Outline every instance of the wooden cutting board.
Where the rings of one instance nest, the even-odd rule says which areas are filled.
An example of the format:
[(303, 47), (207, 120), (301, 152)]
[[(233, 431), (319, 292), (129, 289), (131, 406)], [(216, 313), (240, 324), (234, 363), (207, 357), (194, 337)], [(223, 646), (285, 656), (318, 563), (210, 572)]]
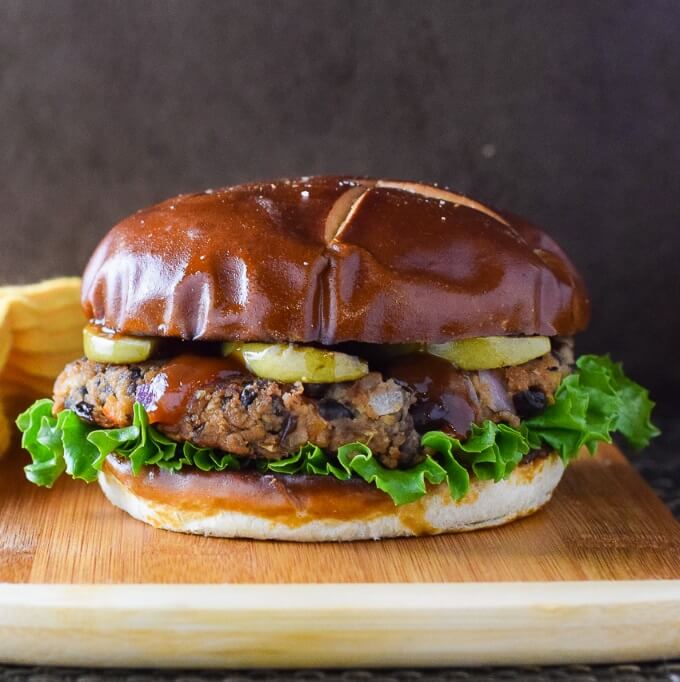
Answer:
[(142, 525), (107, 503), (97, 486), (63, 480), (51, 491), (30, 486), (23, 478), (19, 451), (3, 463), (0, 500), (0, 659), (9, 662), (99, 665), (200, 666), (339, 666), (489, 664), (615, 661), (680, 656), (680, 526), (615, 447), (602, 447), (597, 458), (583, 458), (570, 466), (550, 505), (533, 516), (503, 527), (457, 535), (343, 544), (298, 544), (214, 539), (175, 534)]

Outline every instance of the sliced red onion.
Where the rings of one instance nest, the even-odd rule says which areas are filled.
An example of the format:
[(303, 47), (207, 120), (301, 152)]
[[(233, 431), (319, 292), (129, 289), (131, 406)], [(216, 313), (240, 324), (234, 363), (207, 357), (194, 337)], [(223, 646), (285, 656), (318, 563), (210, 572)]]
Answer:
[(489, 407), (492, 411), (497, 412), (508, 411), (514, 414), (514, 407), (503, 381), (495, 371), (485, 370), (481, 370), (478, 374), (480, 383), (484, 385), (488, 390), (489, 398)]
[(150, 383), (146, 384), (142, 384), (137, 388), (135, 398), (145, 409), (148, 413), (156, 410), (158, 401), (166, 391), (168, 383), (167, 376), (162, 372), (154, 377)]

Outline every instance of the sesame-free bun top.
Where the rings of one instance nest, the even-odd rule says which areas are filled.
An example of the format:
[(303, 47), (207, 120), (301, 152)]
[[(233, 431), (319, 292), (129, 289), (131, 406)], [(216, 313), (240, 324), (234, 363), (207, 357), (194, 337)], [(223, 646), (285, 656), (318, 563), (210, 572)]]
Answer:
[(251, 184), (180, 196), (135, 213), (115, 226), (97, 247), (84, 273), (82, 299), (87, 318), (124, 334), (178, 337), (185, 339), (317, 342), (328, 345), (351, 340), (376, 343), (439, 342), (456, 338), (493, 335), (571, 335), (587, 326), (589, 306), (583, 283), (573, 265), (551, 238), (525, 221), (440, 188), (408, 182), (336, 177), (316, 177)]

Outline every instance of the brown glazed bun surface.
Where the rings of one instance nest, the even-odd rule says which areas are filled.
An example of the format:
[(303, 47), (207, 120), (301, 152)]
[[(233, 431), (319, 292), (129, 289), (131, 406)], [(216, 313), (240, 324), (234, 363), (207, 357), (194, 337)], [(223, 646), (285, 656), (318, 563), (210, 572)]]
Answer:
[(590, 307), (582, 281), (567, 257), (547, 235), (515, 216), (501, 214), (467, 198), (427, 185), (349, 178), (317, 177), (240, 186), (178, 197), (131, 215), (112, 229), (94, 253), (84, 275), (82, 301), (88, 318), (125, 334), (178, 337), (183, 339), (318, 342), (328, 345), (349, 340), (378, 343), (437, 342), (470, 336), (503, 335), (570, 335), (586, 327)]

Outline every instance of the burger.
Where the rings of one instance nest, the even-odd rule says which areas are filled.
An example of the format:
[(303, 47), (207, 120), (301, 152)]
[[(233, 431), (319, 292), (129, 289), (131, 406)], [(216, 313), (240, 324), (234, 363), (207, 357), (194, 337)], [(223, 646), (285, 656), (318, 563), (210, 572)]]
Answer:
[(105, 236), (88, 263), (82, 283), (84, 357), (67, 365), (55, 382), (53, 399), (40, 399), (16, 420), (32, 460), (24, 469), (31, 482), (50, 487), (63, 473), (99, 485), (110, 502), (137, 518), (159, 528), (214, 536), (305, 541), (350, 540), (464, 531), (498, 525), (534, 512), (549, 500), (567, 465), (585, 448), (592, 453), (618, 431), (635, 447), (644, 447), (658, 432), (649, 419), (653, 402), (608, 356), (574, 356), (573, 336), (587, 326), (590, 304), (580, 275), (554, 240), (525, 220), (439, 187), (409, 182), (342, 177), (314, 177), (249, 184), (179, 196), (127, 217)]

